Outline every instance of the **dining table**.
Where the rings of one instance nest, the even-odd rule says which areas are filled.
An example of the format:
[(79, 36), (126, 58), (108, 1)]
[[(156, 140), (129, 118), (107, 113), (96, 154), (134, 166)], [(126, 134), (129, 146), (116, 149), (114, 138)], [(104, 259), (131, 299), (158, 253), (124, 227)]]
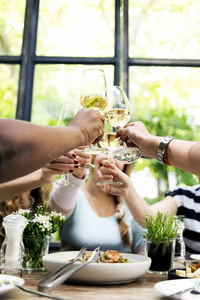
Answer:
[[(162, 300), (169, 299), (154, 289), (154, 285), (158, 282), (162, 281), (167, 280), (167, 275), (157, 275), (146, 273), (144, 275), (134, 281), (129, 283), (106, 285), (98, 285), (88, 284), (72, 283), (68, 281), (60, 285), (54, 290), (51, 293), (51, 295), (65, 299), (74, 300), (87, 299), (96, 299), (94, 300), (103, 299), (117, 299), (142, 300), (146, 299), (151, 300)], [(27, 299), (34, 300), (43, 298), (44, 299), (49, 299), (20, 290), (17, 286), (15, 288), (0, 296), (0, 300), (18, 300)], [(23, 278), (25, 281), (24, 287), (33, 290), (37, 290), (37, 283), (49, 273), (45, 271), (23, 271)]]

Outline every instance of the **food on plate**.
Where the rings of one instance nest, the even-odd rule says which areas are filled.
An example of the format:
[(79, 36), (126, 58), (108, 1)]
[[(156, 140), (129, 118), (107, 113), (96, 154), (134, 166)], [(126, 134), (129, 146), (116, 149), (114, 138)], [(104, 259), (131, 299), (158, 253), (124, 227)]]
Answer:
[[(122, 257), (118, 251), (114, 250), (108, 250), (104, 252), (102, 252), (100, 253), (100, 257), (97, 263), (129, 263), (129, 260), (125, 258)], [(83, 256), (83, 262), (89, 259), (90, 256), (92, 255), (93, 251), (87, 251)]]
[(186, 270), (176, 270), (176, 275), (183, 277), (194, 278), (200, 278), (200, 262), (196, 263), (198, 264), (192, 264), (187, 267)]

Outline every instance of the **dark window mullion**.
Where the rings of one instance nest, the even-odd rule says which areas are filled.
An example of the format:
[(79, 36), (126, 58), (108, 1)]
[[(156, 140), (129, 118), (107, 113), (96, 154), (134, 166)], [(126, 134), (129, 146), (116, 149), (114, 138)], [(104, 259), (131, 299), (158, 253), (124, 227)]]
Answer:
[(128, 0), (124, 0), (124, 12), (123, 29), (123, 87), (128, 97), (129, 91), (129, 74), (128, 70), (129, 64), (128, 66), (129, 50), (129, 45), (128, 28)]
[(135, 58), (129, 58), (128, 61), (129, 66), (135, 66), (133, 65), (142, 66), (173, 66), (173, 67), (177, 66), (182, 67), (200, 67), (200, 60), (190, 59), (157, 59)]
[(18, 101), (16, 117), (18, 119), (22, 119), (30, 122), (31, 116), (32, 99), (33, 83), (34, 71), (35, 61), (34, 63), (36, 48), (37, 26), (38, 22), (39, 4), (39, 0), (27, 0), (26, 6), (25, 19), (25, 23), (23, 40), (22, 53), (22, 61), (20, 73), (19, 89), (18, 94)]
[(0, 64), (21, 64), (22, 58), (21, 56), (0, 56)]
[(34, 62), (40, 64), (105, 64), (103, 65), (111, 64), (115, 64), (116, 59), (112, 57), (67, 57), (47, 56), (49, 57), (41, 56), (36, 56)]
[(114, 55), (115, 60), (114, 71), (114, 85), (119, 85), (120, 83), (120, 29), (120, 2), (121, 2), (120, 0), (116, 0), (115, 3), (115, 31), (114, 35), (115, 35), (114, 43), (115, 51), (114, 49), (115, 57)]

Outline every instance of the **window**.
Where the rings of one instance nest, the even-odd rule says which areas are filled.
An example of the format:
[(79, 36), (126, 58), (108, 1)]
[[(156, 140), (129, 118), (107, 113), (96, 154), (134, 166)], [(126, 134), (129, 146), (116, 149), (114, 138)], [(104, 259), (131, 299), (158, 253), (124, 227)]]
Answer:
[[(142, 120), (147, 126), (150, 132), (161, 135), (171, 134), (179, 138), (194, 140), (200, 140), (199, 126), (200, 100), (200, 26), (199, 22), (200, 14), (200, 7), (199, 0), (165, 0), (161, 1), (157, 0), (82, 0), (59, 0), (55, 1), (41, 0), (2, 0), (0, 4), (0, 77), (1, 81), (0, 92), (0, 117), (23, 119), (37, 124), (50, 125), (55, 125), (62, 105), (67, 102), (78, 102), (80, 78), (83, 69), (92, 66), (103, 68), (106, 74), (108, 84), (122, 85), (129, 97), (133, 110), (132, 120)], [(165, 173), (163, 180), (169, 177), (166, 167), (157, 166), (148, 160), (141, 160), (134, 166), (137, 170), (149, 168), (159, 180), (160, 172)], [(179, 181), (183, 180), (183, 175), (176, 173)]]

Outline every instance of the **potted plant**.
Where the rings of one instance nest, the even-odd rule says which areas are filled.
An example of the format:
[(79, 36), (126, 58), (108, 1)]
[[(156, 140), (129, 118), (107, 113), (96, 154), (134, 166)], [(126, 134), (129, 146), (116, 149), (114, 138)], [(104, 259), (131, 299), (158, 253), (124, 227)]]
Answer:
[(145, 215), (143, 218), (145, 222), (146, 228), (147, 229), (143, 235), (145, 243), (145, 254), (152, 259), (151, 265), (148, 272), (154, 274), (167, 274), (168, 270), (173, 267), (174, 256), (175, 248), (175, 240), (178, 231), (179, 217), (175, 215), (176, 216), (170, 216), (166, 213), (158, 211), (157, 216)]

